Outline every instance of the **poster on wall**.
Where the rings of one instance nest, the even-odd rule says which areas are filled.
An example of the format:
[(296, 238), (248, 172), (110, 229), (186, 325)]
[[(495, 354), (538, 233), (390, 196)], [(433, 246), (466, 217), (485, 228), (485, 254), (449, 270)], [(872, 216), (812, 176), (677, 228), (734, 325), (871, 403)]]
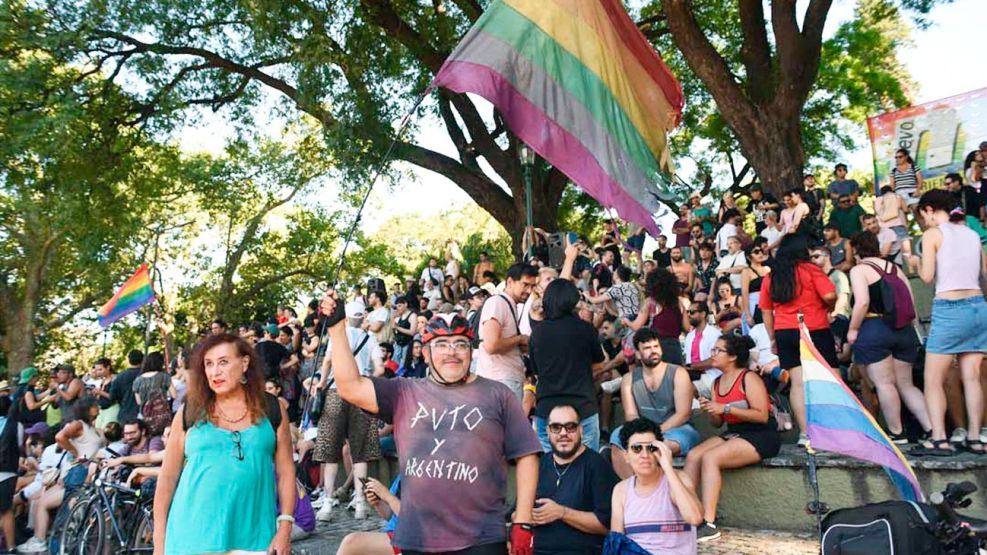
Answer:
[(874, 162), (875, 183), (878, 190), (889, 181), (889, 175), (894, 163), (894, 152), (900, 148), (908, 149), (925, 179), (925, 190), (942, 187), (948, 173), (963, 173), (965, 157), (972, 151), (976, 150), (982, 141), (987, 141), (987, 87), (978, 90), (872, 117), (867, 120)]

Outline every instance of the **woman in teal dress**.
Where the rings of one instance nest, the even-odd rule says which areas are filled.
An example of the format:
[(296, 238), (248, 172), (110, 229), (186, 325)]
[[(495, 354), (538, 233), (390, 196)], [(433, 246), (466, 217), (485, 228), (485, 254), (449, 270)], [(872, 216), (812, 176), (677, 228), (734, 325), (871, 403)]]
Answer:
[[(185, 405), (175, 414), (154, 501), (154, 555), (188, 555), (232, 553), (289, 555), (295, 500), (295, 478), (288, 418), (276, 400), (272, 402), (264, 391), (264, 378), (259, 359), (250, 345), (236, 335), (210, 335), (198, 345), (192, 356)], [(281, 514), (276, 513), (275, 494), (280, 501)]]

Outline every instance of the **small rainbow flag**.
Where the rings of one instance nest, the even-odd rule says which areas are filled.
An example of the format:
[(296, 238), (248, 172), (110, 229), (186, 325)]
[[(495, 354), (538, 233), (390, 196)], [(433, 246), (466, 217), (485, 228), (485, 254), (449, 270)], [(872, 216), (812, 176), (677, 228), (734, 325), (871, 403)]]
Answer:
[(807, 328), (802, 324), (800, 334), (801, 360), (805, 386), (805, 400), (807, 415), (807, 434), (811, 448), (838, 453), (873, 463), (883, 467), (898, 490), (903, 499), (910, 501), (924, 501), (924, 497), (914, 471), (903, 455), (840, 377), (825, 361), (811, 342)]
[(107, 303), (103, 305), (98, 312), (98, 320), (101, 327), (108, 327), (116, 321), (139, 309), (148, 303), (153, 301), (155, 297), (150, 278), (148, 267), (146, 263), (140, 266), (136, 273), (127, 280)]
[(603, 206), (615, 208), (622, 218), (645, 226), (654, 236), (659, 233), (653, 217), (667, 191), (663, 185), (673, 169), (665, 134), (679, 123), (684, 102), (680, 84), (625, 11), (621, 0), (493, 0), (440, 69), (432, 83), (459, 93), (474, 93), (490, 101), (501, 113), (514, 133)]

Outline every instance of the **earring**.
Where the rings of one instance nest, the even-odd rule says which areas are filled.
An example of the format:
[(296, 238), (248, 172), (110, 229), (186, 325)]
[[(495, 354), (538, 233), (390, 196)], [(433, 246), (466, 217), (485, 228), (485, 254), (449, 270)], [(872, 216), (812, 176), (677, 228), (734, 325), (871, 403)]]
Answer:
[(246, 375), (245, 374), (241, 376), (240, 383), (242, 384), (246, 384), (248, 380), (247, 379)]

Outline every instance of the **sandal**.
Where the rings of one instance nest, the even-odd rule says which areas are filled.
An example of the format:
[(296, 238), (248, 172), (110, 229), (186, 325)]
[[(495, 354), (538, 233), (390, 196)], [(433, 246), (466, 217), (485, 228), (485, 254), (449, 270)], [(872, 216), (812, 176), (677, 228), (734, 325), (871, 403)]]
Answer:
[(957, 451), (950, 443), (948, 439), (937, 440), (931, 439), (923, 442), (909, 451), (909, 454), (915, 456), (933, 456), (944, 457), (953, 456)]
[(967, 440), (959, 446), (962, 450), (975, 455), (983, 455), (987, 454), (987, 443), (984, 442), (978, 439), (965, 439)]

